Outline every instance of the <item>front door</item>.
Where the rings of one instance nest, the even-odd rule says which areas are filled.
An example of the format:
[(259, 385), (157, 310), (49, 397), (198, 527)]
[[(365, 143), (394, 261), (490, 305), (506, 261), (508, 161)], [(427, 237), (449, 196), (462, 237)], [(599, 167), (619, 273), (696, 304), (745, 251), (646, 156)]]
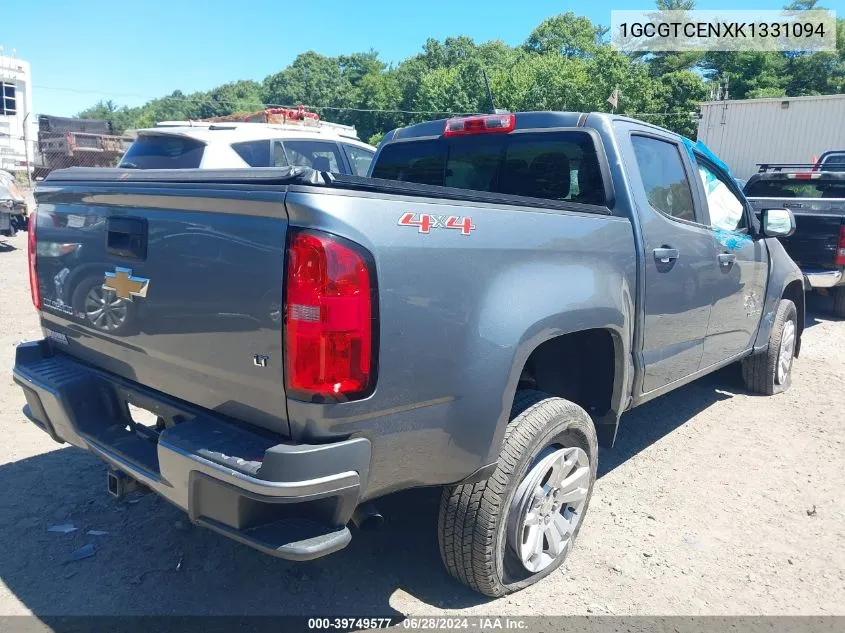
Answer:
[(711, 229), (714, 235), (714, 255), (718, 269), (713, 282), (713, 304), (701, 364), (705, 368), (738, 355), (751, 347), (762, 314), (768, 270), (768, 253), (764, 240), (754, 240), (749, 231), (750, 209), (732, 178), (705, 158), (696, 153), (697, 168), (707, 205)]
[(705, 208), (694, 203), (692, 180), (695, 176), (688, 154), (673, 137), (656, 133), (643, 134), (634, 132), (631, 136), (630, 148), (624, 149), (644, 245), (644, 314), (642, 340), (643, 378), (640, 393), (647, 393), (694, 373), (700, 368), (713, 294), (710, 282), (716, 265), (714, 254), (714, 233), (710, 230)]

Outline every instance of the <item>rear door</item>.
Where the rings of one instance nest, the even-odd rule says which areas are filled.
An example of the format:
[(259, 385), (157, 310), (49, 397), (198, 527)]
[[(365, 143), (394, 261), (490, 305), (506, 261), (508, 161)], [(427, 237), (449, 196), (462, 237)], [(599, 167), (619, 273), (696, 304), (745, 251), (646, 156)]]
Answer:
[(64, 335), (56, 338), (57, 350), (174, 397), (282, 433), (288, 433), (285, 404), (280, 313), (284, 251), (287, 224), (283, 188), (213, 185), (198, 186), (167, 183), (49, 183), (39, 189), (37, 220), (37, 274), (42, 293), (44, 327)]
[[(655, 132), (643, 133), (635, 131), (622, 149), (627, 168), (631, 176), (632, 190), (641, 227), (645, 258), (643, 344), (644, 373), (641, 392), (650, 392), (696, 372), (700, 366), (711, 308), (712, 294), (711, 282), (715, 266), (713, 234), (709, 227), (705, 209), (695, 203), (692, 167), (686, 151), (673, 137)], [(619, 124), (622, 129), (630, 129), (627, 124)]]
[(704, 157), (696, 153), (697, 168), (704, 199), (707, 205), (710, 226), (715, 238), (713, 255), (718, 271), (714, 276), (713, 291), (713, 302), (701, 364), (704, 369), (741, 353), (751, 347), (762, 313), (768, 274), (768, 252), (764, 241), (750, 236), (750, 208), (733, 179)]

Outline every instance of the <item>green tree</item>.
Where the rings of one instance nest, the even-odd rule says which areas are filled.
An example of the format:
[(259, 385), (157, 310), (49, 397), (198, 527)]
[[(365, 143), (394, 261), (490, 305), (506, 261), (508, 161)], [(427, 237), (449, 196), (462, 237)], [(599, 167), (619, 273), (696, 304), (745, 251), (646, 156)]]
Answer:
[(787, 62), (782, 54), (774, 52), (742, 51), (717, 51), (708, 53), (704, 56), (702, 67), (709, 78), (721, 81), (727, 76), (730, 98), (735, 99), (755, 98), (767, 93), (770, 97), (774, 92), (785, 96), (787, 83), (786, 70)]
[(244, 113), (259, 110), (263, 107), (261, 84), (251, 80), (242, 80), (224, 84), (213, 89), (201, 98), (198, 99), (198, 114), (201, 119), (238, 113)]
[[(657, 77), (685, 70), (690, 70), (698, 67), (703, 58), (703, 54), (695, 51), (679, 51), (677, 52), (659, 52), (642, 54), (636, 56), (647, 62), (652, 76)], [(655, 0), (659, 12), (670, 11), (678, 11), (687, 12), (695, 9), (695, 0)]]
[(604, 45), (604, 37), (607, 32), (606, 28), (594, 25), (588, 18), (576, 15), (572, 12), (567, 12), (544, 20), (528, 37), (523, 46), (527, 51), (542, 54), (555, 53), (568, 57), (586, 57), (591, 55)]
[(263, 81), (262, 92), (264, 103), (283, 105), (308, 105), (316, 107), (343, 107), (350, 106), (352, 102), (352, 85), (348, 77), (344, 77), (339, 60), (321, 55), (312, 50), (297, 56), (292, 64), (280, 72), (269, 76)]
[(93, 106), (79, 113), (78, 116), (81, 118), (105, 120), (109, 121), (115, 134), (121, 134), (126, 130), (133, 127), (135, 119), (137, 115), (135, 111), (124, 106), (120, 107), (113, 100), (102, 100)]

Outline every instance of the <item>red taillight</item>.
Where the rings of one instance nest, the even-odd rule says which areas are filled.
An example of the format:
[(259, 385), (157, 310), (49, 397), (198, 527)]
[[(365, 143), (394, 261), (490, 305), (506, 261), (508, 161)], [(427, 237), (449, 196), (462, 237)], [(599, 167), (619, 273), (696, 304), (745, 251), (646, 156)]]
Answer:
[(821, 173), (813, 173), (815, 172), (807, 173), (802, 172), (798, 173), (791, 173), (787, 174), (787, 179), (797, 179), (802, 180), (817, 179), (821, 177)]
[(839, 236), (835, 258), (835, 265), (840, 266), (845, 266), (845, 225), (841, 225), (840, 228)]
[(285, 341), (287, 395), (310, 398), (314, 396), (345, 399), (367, 395), (374, 383), (373, 358), (373, 280), (364, 249), (343, 239), (314, 231), (298, 231), (291, 234), (287, 254)]
[(28, 221), (28, 253), (29, 275), (32, 301), (36, 309), (41, 310), (41, 302), (40, 291), (38, 283), (36, 255), (36, 226), (37, 212), (30, 215)]
[(496, 114), (466, 117), (451, 118), (446, 121), (444, 132), (444, 136), (457, 136), (477, 134), (496, 133), (507, 133), (512, 131), (515, 127), (515, 115), (511, 113), (507, 114)]

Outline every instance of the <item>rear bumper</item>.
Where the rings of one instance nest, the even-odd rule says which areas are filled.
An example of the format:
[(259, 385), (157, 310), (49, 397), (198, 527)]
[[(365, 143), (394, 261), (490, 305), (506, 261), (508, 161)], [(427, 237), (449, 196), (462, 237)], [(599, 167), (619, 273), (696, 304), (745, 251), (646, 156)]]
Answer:
[(808, 286), (811, 288), (828, 288), (837, 286), (841, 284), (845, 278), (842, 270), (803, 270), (805, 281), (805, 287)]
[[(90, 367), (63, 354), (53, 354), (46, 340), (18, 346), (13, 374), (15, 382), (23, 388), (28, 402), (24, 410), (28, 418), (59, 442), (67, 442), (92, 452), (113, 468), (137, 480), (188, 513), (192, 521), (272, 555), (293, 560), (308, 560), (342, 549), (352, 539), (347, 524), (365, 488), (370, 462), (371, 443), (363, 437), (322, 445), (286, 444), (261, 431), (256, 431)], [(152, 411), (169, 423), (162, 432), (131, 425), (127, 402)]]

